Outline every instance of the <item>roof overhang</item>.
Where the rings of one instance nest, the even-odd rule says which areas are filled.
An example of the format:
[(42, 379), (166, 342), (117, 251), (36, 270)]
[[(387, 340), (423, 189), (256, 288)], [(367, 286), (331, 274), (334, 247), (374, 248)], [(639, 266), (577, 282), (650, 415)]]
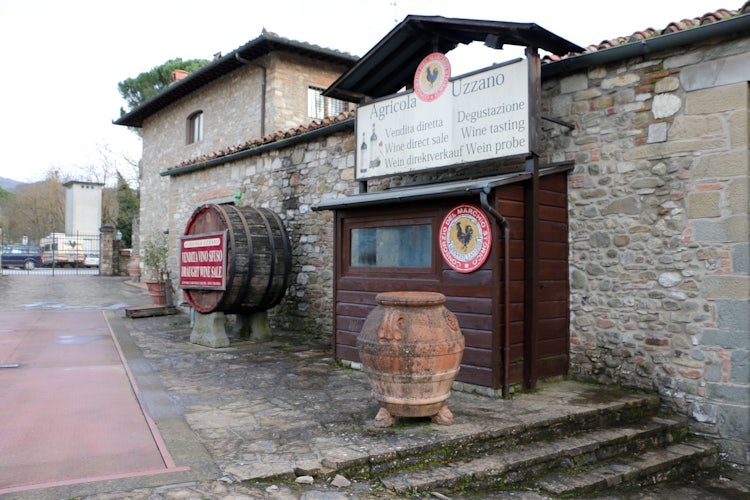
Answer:
[[(520, 182), (531, 178), (533, 174), (523, 171), (507, 173), (495, 176), (446, 182), (441, 182), (416, 186), (389, 189), (373, 192), (357, 194), (323, 201), (312, 207), (313, 210), (340, 210), (390, 204), (397, 202), (408, 202), (435, 199), (440, 199), (477, 194), (481, 192), (489, 193), (494, 189), (500, 186)], [(573, 166), (572, 161), (539, 168), (539, 175), (542, 176), (570, 170)]]
[(499, 49), (506, 45), (512, 45), (537, 48), (560, 56), (573, 52), (584, 52), (583, 48), (556, 35), (533, 23), (518, 23), (450, 18), (439, 16), (421, 16), (409, 15), (323, 93), (327, 96), (354, 102), (360, 102), (368, 98), (377, 98), (396, 93), (411, 82), (416, 69), (423, 58), (433, 52), (447, 53), (461, 44), (468, 44), (481, 41), (491, 48)]

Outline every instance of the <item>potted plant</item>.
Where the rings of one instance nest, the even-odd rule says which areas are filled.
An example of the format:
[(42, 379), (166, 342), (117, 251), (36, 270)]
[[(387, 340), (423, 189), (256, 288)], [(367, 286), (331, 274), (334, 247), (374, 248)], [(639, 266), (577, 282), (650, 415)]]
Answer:
[(167, 301), (166, 296), (166, 291), (168, 275), (167, 265), (168, 247), (168, 240), (165, 234), (151, 235), (144, 243), (143, 250), (143, 260), (146, 279), (146, 284), (149, 292), (155, 305), (166, 305)]

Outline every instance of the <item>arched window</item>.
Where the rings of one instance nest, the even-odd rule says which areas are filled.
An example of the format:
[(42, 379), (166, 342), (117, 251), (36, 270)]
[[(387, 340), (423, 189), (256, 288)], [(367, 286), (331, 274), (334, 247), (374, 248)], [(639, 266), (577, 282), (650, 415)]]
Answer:
[(196, 111), (189, 116), (187, 126), (188, 124), (187, 137), (187, 144), (191, 144), (203, 141), (203, 111)]

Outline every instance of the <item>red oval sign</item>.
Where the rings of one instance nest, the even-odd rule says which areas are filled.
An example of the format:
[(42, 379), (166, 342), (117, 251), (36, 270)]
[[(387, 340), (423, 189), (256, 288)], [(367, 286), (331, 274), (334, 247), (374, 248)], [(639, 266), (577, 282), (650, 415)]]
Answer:
[(480, 268), (489, 256), (492, 244), (492, 236), (490, 222), (488, 218), (480, 208), (469, 204), (464, 204), (455, 207), (445, 216), (440, 227), (439, 242), (440, 251), (447, 264), (457, 272), (470, 273)]
[(440, 97), (446, 88), (449, 82), (451, 69), (449, 61), (445, 55), (437, 51), (426, 56), (420, 63), (415, 73), (413, 85), (416, 95), (420, 100), (430, 102)]

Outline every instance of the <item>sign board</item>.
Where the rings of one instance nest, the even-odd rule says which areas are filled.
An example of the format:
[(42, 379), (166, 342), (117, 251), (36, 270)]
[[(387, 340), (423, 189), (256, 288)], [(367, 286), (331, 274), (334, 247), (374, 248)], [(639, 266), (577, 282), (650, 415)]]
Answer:
[(226, 241), (227, 231), (182, 236), (180, 246), (180, 277), (179, 284), (182, 289), (226, 290)]
[(444, 218), (441, 224), (438, 238), (440, 251), (446, 263), (454, 270), (461, 273), (469, 273), (475, 271), (481, 267), (487, 259), (490, 253), (492, 245), (492, 236), (490, 222), (485, 213), (478, 207), (468, 204), (463, 204), (452, 208)]
[[(385, 99), (372, 102), (358, 107), (356, 117), (356, 176), (359, 180), (526, 154), (530, 151), (529, 121), (528, 62), (522, 59), (452, 80), (443, 86), (441, 76), (448, 75), (450, 70), (441, 59), (431, 53), (420, 66), (415, 77), (416, 85), (428, 78), (436, 81), (434, 92), (426, 92), (422, 87)], [(435, 58), (425, 64), (429, 57)]]

